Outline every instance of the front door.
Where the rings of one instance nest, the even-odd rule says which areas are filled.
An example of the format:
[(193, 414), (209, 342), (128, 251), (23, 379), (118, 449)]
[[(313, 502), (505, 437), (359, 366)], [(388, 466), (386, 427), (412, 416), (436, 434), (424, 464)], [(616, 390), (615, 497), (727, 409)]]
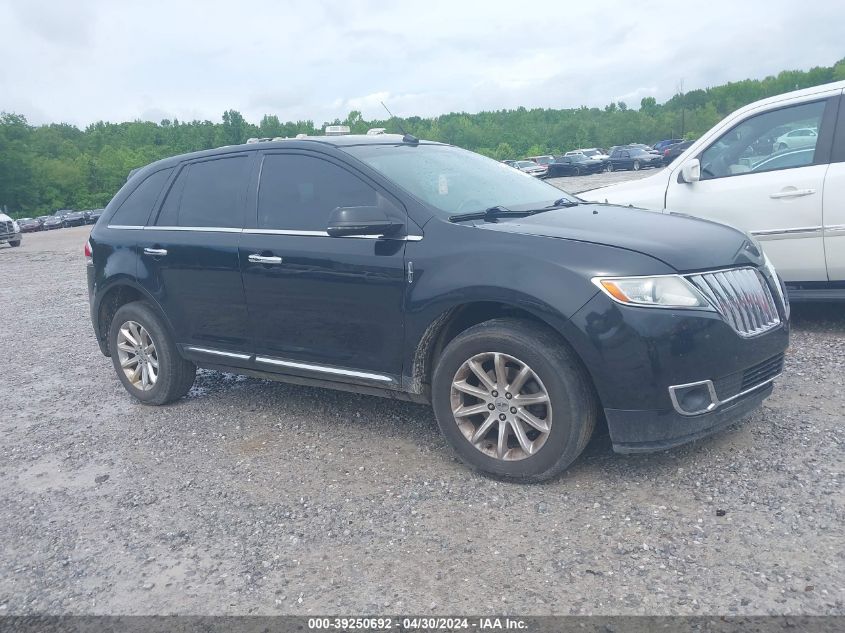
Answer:
[[(672, 177), (667, 188), (666, 208), (726, 223), (747, 231), (758, 238), (781, 276), (787, 281), (823, 281), (827, 279), (823, 241), (822, 202), (825, 174), (828, 167), (832, 129), (831, 108), (835, 108), (835, 100), (823, 99), (768, 111), (745, 119), (719, 138), (700, 154), (701, 181), (685, 184)], [(796, 129), (809, 129), (819, 131), (809, 144), (799, 147), (784, 146), (783, 138)]]
[(255, 152), (248, 152), (188, 163), (183, 166), (170, 187), (155, 221), (139, 233), (141, 253), (138, 280), (156, 297), (174, 327), (176, 340), (190, 357), (200, 356), (206, 360), (226, 358), (228, 365), (249, 358), (251, 338), (239, 263), (238, 248), (244, 217), (245, 197)]
[(406, 214), (400, 203), (363, 175), (339, 161), (317, 152), (287, 152), (263, 154), (254, 216), (249, 219), (240, 244), (240, 259), (257, 363), (264, 370), (394, 387), (398, 385), (401, 373), (404, 320), (403, 303), (405, 288), (404, 261), (404, 240), (369, 237), (329, 237), (326, 230), (330, 213), (337, 207), (358, 206), (380, 206), (406, 223)]

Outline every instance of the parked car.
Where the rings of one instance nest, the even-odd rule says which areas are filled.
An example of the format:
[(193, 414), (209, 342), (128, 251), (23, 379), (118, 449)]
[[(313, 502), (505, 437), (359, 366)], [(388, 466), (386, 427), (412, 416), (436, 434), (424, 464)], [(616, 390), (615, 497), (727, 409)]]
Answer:
[(77, 211), (72, 210), (63, 212), (63, 227), (81, 226), (86, 224), (86, 217), (83, 211)]
[(614, 150), (609, 159), (610, 171), (629, 170), (637, 171), (643, 168), (662, 166), (662, 156), (648, 152), (642, 148), (636, 147), (621, 147)]
[(693, 141), (684, 141), (665, 147), (662, 152), (662, 156), (663, 164), (670, 164), (688, 148), (692, 145)]
[(516, 162), (518, 161), (511, 159), (505, 159), (507, 160), (502, 160), (501, 162), (511, 167), (516, 167)]
[(95, 224), (102, 214), (102, 212), (105, 210), (101, 208), (102, 209), (97, 209), (89, 210), (84, 212), (86, 221), (86, 224)]
[(605, 160), (598, 160), (589, 158), (582, 154), (575, 154), (573, 155), (566, 155), (559, 157), (552, 163), (548, 167), (548, 177), (568, 176), (573, 175), (578, 176), (597, 173), (608, 170), (609, 162)]
[(19, 224), (9, 216), (1, 212), (0, 213), (0, 244), (7, 243), (13, 247), (18, 247), (21, 243), (21, 230)]
[(63, 222), (61, 216), (49, 216), (43, 221), (42, 226), (43, 231), (63, 228)]
[(524, 482), (546, 479), (565, 469), (583, 451), (598, 418), (606, 419), (614, 449), (621, 452), (660, 450), (703, 436), (747, 416), (771, 393), (789, 338), (788, 311), (776, 273), (746, 233), (718, 223), (581, 201), (543, 182), (502, 168), (498, 162), (456, 147), (395, 135), (310, 138), (226, 147), (165, 159), (141, 169), (115, 195), (85, 246), (91, 314), (96, 339), (128, 392), (143, 403), (161, 405), (187, 394), (199, 366), (281, 380), (431, 403), (445, 440), (466, 463), (483, 472)]
[(816, 146), (818, 134), (816, 128), (798, 128), (790, 131), (778, 137), (775, 142), (775, 150), (780, 151), (788, 149), (798, 149)]
[(667, 139), (665, 140), (659, 141), (652, 146), (652, 148), (662, 155), (665, 149), (669, 146), (684, 142), (684, 139)]
[(41, 223), (38, 219), (30, 218), (22, 218), (18, 220), (18, 224), (22, 233), (34, 232), (42, 230)]
[(583, 155), (589, 158), (600, 160), (609, 158), (609, 154), (602, 148), (586, 148), (584, 149), (572, 150), (565, 153), (564, 156)]
[(526, 160), (529, 160), (539, 165), (548, 165), (555, 160), (555, 157), (551, 155), (542, 155), (540, 156), (527, 157)]
[[(845, 300), (845, 174), (845, 107), (843, 94), (845, 80), (780, 95), (753, 103), (731, 114), (696, 141), (669, 167), (651, 177), (578, 194), (591, 200), (605, 200), (663, 211), (673, 210), (738, 226), (756, 237), (785, 279), (792, 300)], [(774, 131), (782, 139), (786, 129), (814, 129), (818, 131), (813, 146), (784, 151), (770, 141)]]
[(548, 170), (548, 165), (540, 165), (530, 160), (520, 160), (515, 162), (513, 166), (523, 172), (538, 178), (542, 178), (546, 177)]

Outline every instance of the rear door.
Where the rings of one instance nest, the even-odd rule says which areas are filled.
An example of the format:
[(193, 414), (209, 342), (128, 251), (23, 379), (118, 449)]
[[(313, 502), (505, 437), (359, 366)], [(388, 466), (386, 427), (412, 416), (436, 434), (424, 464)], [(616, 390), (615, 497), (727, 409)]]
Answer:
[[(766, 253), (786, 281), (825, 281), (827, 277), (823, 240), (822, 203), (824, 182), (829, 160), (835, 111), (838, 99), (816, 97), (812, 100), (778, 107), (746, 117), (718, 138), (699, 154), (702, 180), (692, 183), (679, 182), (675, 176), (669, 180), (665, 208), (726, 223), (748, 231), (760, 240)], [(784, 148), (780, 140), (794, 129), (811, 128), (819, 131), (811, 145), (798, 148)]]
[(845, 102), (845, 97), (841, 97), (832, 151), (831, 162), (825, 179), (823, 205), (824, 223), (824, 241), (829, 281), (845, 282)]
[(403, 298), (406, 286), (404, 272), (404, 240), (366, 237), (329, 237), (326, 231), (330, 213), (338, 206), (378, 206), (406, 224), (407, 216), (400, 202), (363, 174), (322, 153), (292, 150), (263, 153), (258, 191), (240, 247), (240, 258), (257, 363), (262, 369), (329, 380), (334, 379), (389, 387), (398, 386), (402, 362), (401, 352), (404, 328)]
[(157, 298), (173, 325), (177, 341), (189, 357), (226, 360), (226, 364), (238, 364), (249, 359), (251, 339), (238, 257), (238, 247), (244, 220), (245, 196), (256, 152), (244, 152), (203, 159), (183, 164), (173, 179), (156, 218), (141, 232), (141, 254), (138, 275), (139, 281)]

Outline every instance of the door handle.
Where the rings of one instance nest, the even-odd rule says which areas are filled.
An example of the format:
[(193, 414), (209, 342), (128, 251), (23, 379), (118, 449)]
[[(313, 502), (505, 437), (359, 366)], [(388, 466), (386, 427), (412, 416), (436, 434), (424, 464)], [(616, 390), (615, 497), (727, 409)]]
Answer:
[(816, 189), (802, 189), (790, 188), (781, 191), (770, 194), (770, 198), (775, 199), (789, 198), (796, 197), (800, 197), (810, 195), (815, 193)]
[(144, 254), (155, 257), (161, 257), (166, 256), (168, 252), (166, 249), (158, 248), (153, 248), (145, 247), (143, 250)]
[(276, 265), (281, 264), (283, 260), (282, 257), (274, 256), (264, 256), (257, 254), (250, 254), (248, 257), (248, 261), (252, 263), (258, 263), (268, 265)]

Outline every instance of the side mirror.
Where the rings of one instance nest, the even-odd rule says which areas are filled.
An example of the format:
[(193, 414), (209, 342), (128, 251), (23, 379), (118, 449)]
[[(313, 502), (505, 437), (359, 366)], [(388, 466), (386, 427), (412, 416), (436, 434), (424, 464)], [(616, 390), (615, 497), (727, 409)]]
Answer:
[(685, 183), (693, 183), (699, 181), (701, 176), (701, 170), (700, 161), (697, 159), (688, 159), (682, 166), (679, 175), (679, 181)]
[(332, 237), (359, 236), (365, 235), (372, 236), (387, 236), (394, 235), (405, 226), (398, 219), (391, 219), (382, 208), (373, 206), (360, 206), (358, 207), (338, 207), (333, 210), (330, 216), (327, 228), (328, 235)]

